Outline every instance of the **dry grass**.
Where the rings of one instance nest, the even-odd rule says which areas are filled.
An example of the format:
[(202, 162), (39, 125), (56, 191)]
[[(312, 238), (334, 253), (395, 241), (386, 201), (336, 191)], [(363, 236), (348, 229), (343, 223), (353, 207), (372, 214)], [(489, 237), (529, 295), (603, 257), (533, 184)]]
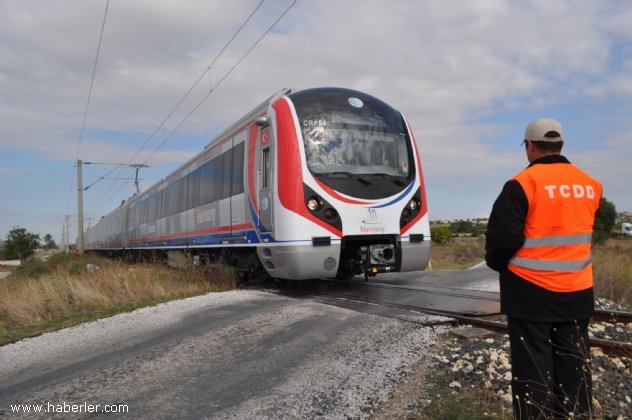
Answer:
[(213, 291), (235, 289), (235, 276), (231, 269), (220, 266), (183, 270), (179, 270), (156, 264), (128, 264), (118, 261), (95, 257), (58, 254), (47, 263), (37, 262), (24, 267), (11, 276), (0, 280), (0, 345), (28, 336), (133, 309), (173, 299), (191, 296)]
[[(626, 238), (613, 238), (600, 245), (593, 246), (593, 258), (595, 293), (599, 297), (604, 298), (628, 308), (632, 308), (632, 239)], [(485, 248), (485, 242), (483, 238), (467, 240), (455, 240), (446, 244), (432, 244), (431, 265), (433, 270), (442, 270), (461, 269), (469, 267), (484, 261)]]
[(433, 270), (445, 270), (462, 269), (470, 267), (484, 261), (485, 249), (485, 240), (482, 238), (453, 240), (444, 244), (439, 244), (433, 243), (431, 249), (431, 256), (430, 263)]
[[(129, 264), (118, 261), (95, 257), (58, 254), (45, 263), (34, 262), (18, 269), (13, 275), (0, 280), (0, 345), (25, 337), (152, 304), (214, 291), (235, 289), (235, 276), (233, 271), (223, 266), (187, 270), (175, 269), (156, 264)], [(601, 245), (593, 248), (596, 295), (632, 309), (632, 239), (612, 239)], [(431, 262), (433, 270), (463, 269), (479, 263), (484, 260), (484, 238), (468, 240), (459, 240), (443, 245), (433, 244)], [(89, 264), (100, 266), (100, 270), (90, 271), (86, 268)]]
[(593, 248), (593, 259), (595, 292), (597, 296), (605, 298), (611, 301), (628, 308), (632, 308), (632, 239), (622, 239), (610, 239), (604, 245), (600, 245)]

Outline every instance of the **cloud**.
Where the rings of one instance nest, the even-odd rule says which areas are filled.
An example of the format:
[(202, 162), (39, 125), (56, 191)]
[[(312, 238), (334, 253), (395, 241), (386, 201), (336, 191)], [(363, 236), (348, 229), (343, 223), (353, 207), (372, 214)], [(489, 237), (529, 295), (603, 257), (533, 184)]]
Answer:
[[(505, 180), (526, 164), (522, 149), (516, 146), (528, 120), (546, 113), (562, 118), (575, 143), (568, 148), (571, 158), (595, 172), (626, 206), (632, 207), (632, 200), (623, 193), (625, 172), (632, 90), (632, 13), (623, 1), (484, 1), (470, 2), (370, 0), (358, 3), (337, 1), (297, 2), (282, 20), (246, 54), (292, 1), (262, 2), (254, 0), (192, 0), (184, 3), (148, 1), (110, 2), (83, 135), (81, 129), (106, 2), (20, 0), (0, 3), (0, 122), (0, 173), (51, 162), (48, 177), (67, 184), (76, 157), (89, 161), (115, 161), (144, 160), (164, 141), (151, 159), (145, 182), (154, 180), (185, 161), (231, 123), (281, 88), (340, 86), (358, 89), (379, 97), (402, 111), (415, 131), (426, 170), (426, 180), (437, 215), (474, 208), (460, 204), (459, 198), (466, 196), (484, 210)], [(31, 161), (7, 162), (2, 156), (17, 155)], [(232, 41), (237, 30), (257, 7), (256, 12)], [(199, 78), (199, 82), (179, 106), (175, 107)], [(59, 205), (63, 214), (67, 200), (64, 196)], [(145, 142), (145, 150), (134, 156)]]

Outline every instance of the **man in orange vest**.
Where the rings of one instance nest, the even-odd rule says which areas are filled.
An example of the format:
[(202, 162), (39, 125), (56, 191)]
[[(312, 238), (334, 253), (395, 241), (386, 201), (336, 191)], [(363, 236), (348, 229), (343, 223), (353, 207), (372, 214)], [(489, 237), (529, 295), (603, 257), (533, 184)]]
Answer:
[(507, 315), (511, 348), (513, 408), (515, 417), (522, 419), (543, 418), (592, 417), (592, 388), (589, 347), (588, 324), (594, 310), (591, 243), (594, 220), (602, 194), (601, 184), (560, 155), (564, 140), (561, 124), (552, 118), (541, 118), (533, 121), (527, 126), (523, 142), (530, 165), (507, 182), (493, 205), (486, 234), (486, 264), (500, 274), (501, 312)]

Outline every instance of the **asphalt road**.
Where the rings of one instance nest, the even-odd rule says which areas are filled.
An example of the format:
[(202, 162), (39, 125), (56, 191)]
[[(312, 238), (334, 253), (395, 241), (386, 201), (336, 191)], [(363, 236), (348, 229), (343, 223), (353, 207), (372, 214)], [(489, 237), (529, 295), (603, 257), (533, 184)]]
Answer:
[[(171, 302), (48, 334), (0, 347), (0, 416), (54, 418), (113, 417), (108, 411), (118, 411), (120, 416), (138, 418), (280, 419), (285, 418), (361, 418), (386, 401), (414, 364), (424, 357), (443, 328), (339, 308), (307, 300), (292, 299), (260, 291), (232, 291)], [(426, 324), (434, 324), (429, 316)]]
[(469, 269), (463, 270), (424, 271), (404, 273), (393, 273), (383, 274), (375, 278), (373, 282), (380, 282), (392, 284), (407, 285), (442, 286), (494, 292), (499, 292), (498, 273), (490, 269), (483, 263), (478, 265)]

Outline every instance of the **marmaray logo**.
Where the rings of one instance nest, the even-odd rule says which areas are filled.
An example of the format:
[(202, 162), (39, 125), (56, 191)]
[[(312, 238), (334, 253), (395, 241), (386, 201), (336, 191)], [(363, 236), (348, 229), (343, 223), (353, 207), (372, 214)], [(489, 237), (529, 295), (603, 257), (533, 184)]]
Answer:
[[(362, 223), (366, 225), (379, 225), (381, 224), (378, 219), (378, 214), (376, 208), (368, 208), (367, 211), (367, 218), (363, 219)], [(382, 234), (385, 232), (385, 228), (382, 226), (360, 226), (360, 231), (363, 233)]]
[(362, 220), (362, 223), (367, 224), (379, 224), (377, 210), (373, 208), (369, 208), (368, 210), (367, 208), (367, 218)]

